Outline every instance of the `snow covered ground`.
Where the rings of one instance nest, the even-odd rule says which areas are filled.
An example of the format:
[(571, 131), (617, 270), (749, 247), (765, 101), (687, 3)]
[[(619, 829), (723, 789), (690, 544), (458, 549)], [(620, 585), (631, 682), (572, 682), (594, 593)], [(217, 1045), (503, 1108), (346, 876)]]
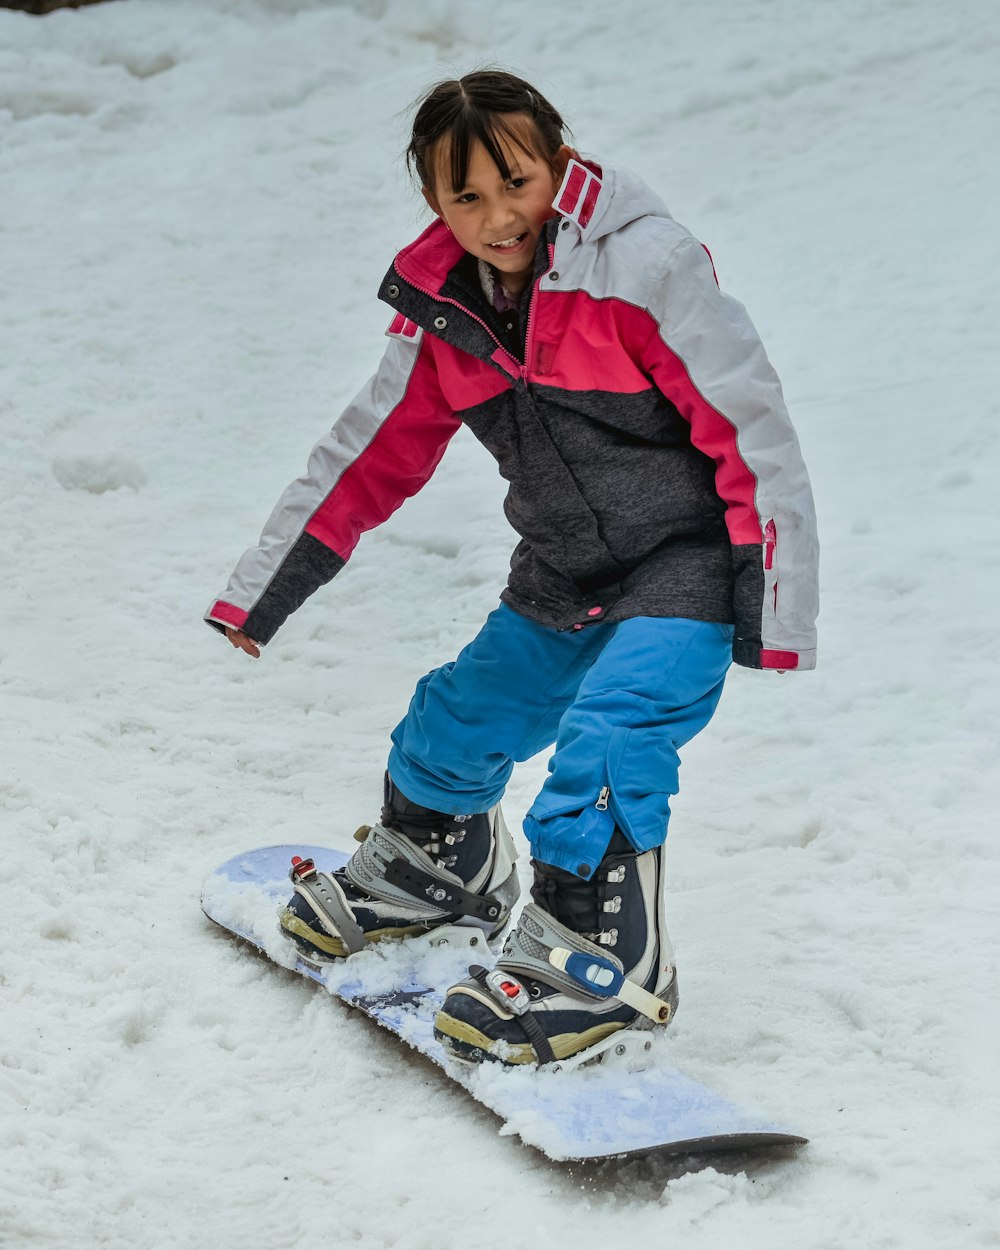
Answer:
[[(683, 1245), (693, 1250), (1000, 1246), (998, 744), (997, 324), (1000, 7), (988, 0), (714, 0), (588, 0), (540, 6), (531, 0), (121, 0), (39, 19), (0, 9), (0, 527), (4, 540), (0, 658), (0, 1245), (28, 1249), (385, 1247)], [(348, 569), (292, 619), (256, 665), (230, 650), (199, 618), (308, 450), (376, 363), (389, 313), (373, 296), (392, 254), (425, 220), (400, 167), (408, 105), (429, 82), (490, 59), (522, 71), (564, 108), (582, 150), (640, 169), (712, 250), (723, 286), (748, 304), (783, 379), (814, 481), (824, 543), (820, 669), (782, 678), (735, 670), (714, 726), (689, 748), (669, 845), (670, 914), (684, 988), (671, 1046), (682, 1069), (811, 1136), (794, 1156), (556, 1167), (523, 1148), (437, 1073), (303, 983), (240, 952), (201, 918), (198, 888), (214, 866), (247, 845), (300, 840), (341, 845), (378, 807), (386, 738), (419, 675), (455, 654), (496, 601), (512, 542), (492, 461), (460, 435), (428, 489), (362, 545)], [(505, 803), (515, 824), (544, 774), (541, 758), (518, 771)]]

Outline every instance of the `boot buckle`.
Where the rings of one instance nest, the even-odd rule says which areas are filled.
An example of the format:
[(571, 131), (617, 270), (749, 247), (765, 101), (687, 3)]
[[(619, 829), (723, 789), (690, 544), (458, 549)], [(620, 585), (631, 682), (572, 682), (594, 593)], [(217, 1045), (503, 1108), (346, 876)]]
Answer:
[(497, 1001), (508, 1011), (516, 1015), (523, 1015), (530, 1006), (530, 997), (523, 985), (508, 973), (497, 968), (485, 975), (484, 982), (486, 987)]
[(292, 857), (289, 877), (292, 882), (306, 881), (316, 876), (317, 872), (313, 858), (304, 858), (296, 855)]

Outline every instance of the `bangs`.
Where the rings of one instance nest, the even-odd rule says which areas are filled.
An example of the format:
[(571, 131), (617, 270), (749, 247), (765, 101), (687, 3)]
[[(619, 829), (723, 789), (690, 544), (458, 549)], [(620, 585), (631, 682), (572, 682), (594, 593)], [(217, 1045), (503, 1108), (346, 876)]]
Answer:
[[(517, 150), (550, 163), (564, 141), (564, 122), (556, 108), (527, 82), (506, 71), (494, 68), (486, 68), (466, 74), (463, 78), (443, 81), (432, 88), (417, 108), (406, 156), (408, 168), (418, 176), (423, 187), (433, 189), (439, 171), (455, 193), (463, 190), (467, 179), (471, 155), (476, 143), (481, 143), (504, 180), (512, 176), (508, 158)], [(446, 141), (451, 149), (446, 152), (439, 146)]]
[(476, 142), (481, 143), (501, 175), (506, 180), (512, 178), (507, 156), (507, 152), (518, 149), (527, 155), (541, 159), (547, 159), (531, 141), (531, 132), (536, 129), (531, 123), (525, 124), (520, 117), (514, 122), (514, 115), (493, 114), (468, 105), (459, 112), (448, 132), (440, 137), (450, 140), (450, 151), (447, 169), (453, 193), (459, 193), (464, 188), (467, 180), (471, 153)]

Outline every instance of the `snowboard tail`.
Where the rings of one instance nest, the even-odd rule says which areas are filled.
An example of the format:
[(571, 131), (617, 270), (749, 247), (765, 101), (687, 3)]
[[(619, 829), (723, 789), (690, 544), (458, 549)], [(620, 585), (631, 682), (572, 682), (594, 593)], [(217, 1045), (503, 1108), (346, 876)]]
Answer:
[(249, 851), (222, 864), (206, 881), (202, 896), (203, 913), (225, 931), (252, 944), (279, 965), (322, 984), (332, 996), (361, 1011), (426, 1057), (503, 1121), (502, 1134), (514, 1134), (556, 1161), (595, 1160), (656, 1152), (678, 1154), (802, 1144), (807, 1140), (777, 1125), (755, 1110), (736, 1105), (670, 1065), (662, 1036), (625, 1030), (612, 1038), (651, 1052), (651, 1064), (639, 1072), (604, 1065), (561, 1071), (487, 1063), (468, 1065), (448, 1054), (433, 1034), (433, 1022), (446, 988), (464, 977), (469, 962), (488, 965), (494, 960), (482, 930), (455, 931), (399, 942), (376, 943), (348, 959), (322, 964), (305, 957), (279, 929), (276, 915), (291, 893), (288, 874), (293, 854), (312, 858), (321, 872), (332, 872), (346, 864), (347, 854), (322, 847), (273, 846)]

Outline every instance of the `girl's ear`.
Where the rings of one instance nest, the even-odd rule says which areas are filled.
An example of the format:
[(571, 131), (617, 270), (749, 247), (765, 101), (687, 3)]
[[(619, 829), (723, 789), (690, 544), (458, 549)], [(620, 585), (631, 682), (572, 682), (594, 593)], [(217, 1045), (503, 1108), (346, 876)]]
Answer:
[(426, 202), (436, 216), (443, 219), (439, 201), (433, 191), (425, 186), (422, 189), (422, 194)]
[(564, 177), (566, 170), (571, 159), (580, 160), (578, 152), (567, 145), (562, 144), (553, 157), (551, 162), (551, 166), (555, 175), (560, 180)]

